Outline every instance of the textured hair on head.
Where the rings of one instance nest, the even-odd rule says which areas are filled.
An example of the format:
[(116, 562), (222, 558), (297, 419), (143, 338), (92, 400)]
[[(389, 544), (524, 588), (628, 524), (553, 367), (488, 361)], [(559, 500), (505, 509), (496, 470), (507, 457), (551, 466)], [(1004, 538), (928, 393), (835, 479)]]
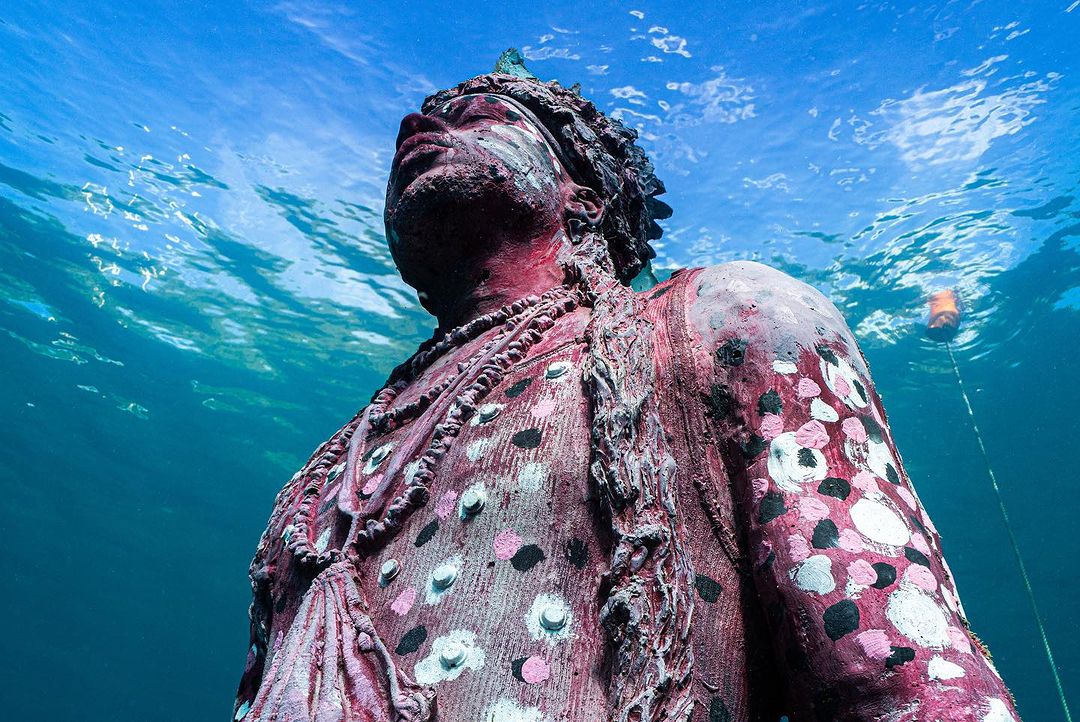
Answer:
[(577, 86), (565, 88), (556, 81), (543, 82), (527, 71), (517, 50), (512, 48), (503, 53), (493, 73), (475, 77), (456, 86), (433, 94), (424, 101), (422, 111), (427, 113), (458, 96), (489, 93), (508, 97), (531, 111), (559, 145), (559, 152), (571, 167), (566, 168), (575, 181), (592, 189), (602, 198), (605, 210), (602, 228), (616, 275), (624, 284), (636, 276), (655, 254), (648, 241), (661, 238), (662, 230), (656, 221), (671, 217), (671, 208), (656, 197), (665, 192), (664, 184), (655, 176), (653, 166), (643, 150), (636, 143), (636, 131), (605, 115), (579, 93)]

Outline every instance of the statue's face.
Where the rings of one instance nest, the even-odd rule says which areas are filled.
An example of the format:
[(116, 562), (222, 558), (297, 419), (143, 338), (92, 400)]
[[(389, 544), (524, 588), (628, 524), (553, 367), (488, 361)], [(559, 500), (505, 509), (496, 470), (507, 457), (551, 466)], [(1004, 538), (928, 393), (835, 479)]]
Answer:
[(388, 185), (385, 216), (390, 249), (406, 281), (420, 289), (462, 260), (483, 256), (492, 238), (530, 240), (562, 221), (564, 205), (576, 188), (541, 131), (510, 103), (496, 95), (478, 94), (458, 97), (426, 114), (413, 113), (403, 118)]

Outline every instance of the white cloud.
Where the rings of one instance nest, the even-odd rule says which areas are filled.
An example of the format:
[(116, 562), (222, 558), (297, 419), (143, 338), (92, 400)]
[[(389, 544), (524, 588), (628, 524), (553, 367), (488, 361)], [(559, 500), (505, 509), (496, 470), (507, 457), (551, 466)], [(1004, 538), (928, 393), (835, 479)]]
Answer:
[[(621, 121), (626, 121), (627, 117), (639, 119), (640, 121), (660, 124), (663, 122), (659, 115), (643, 113), (627, 108), (620, 107), (613, 110), (610, 116)], [(635, 126), (641, 128), (643, 124), (639, 123)]]

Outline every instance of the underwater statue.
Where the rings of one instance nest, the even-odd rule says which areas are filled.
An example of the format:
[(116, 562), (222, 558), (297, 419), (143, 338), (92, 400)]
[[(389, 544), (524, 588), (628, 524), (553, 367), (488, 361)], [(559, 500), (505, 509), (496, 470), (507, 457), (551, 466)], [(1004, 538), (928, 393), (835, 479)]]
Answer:
[(252, 565), (251, 645), (233, 719), (263, 721), (657, 722), (838, 721), (1002, 722), (1017, 719), (1010, 694), (967, 624), (938, 537), (903, 467), (863, 356), (840, 314), (818, 291), (762, 264), (742, 262), (682, 271), (639, 293), (628, 284), (646, 266), (670, 209), (656, 198), (664, 191), (632, 132), (571, 89), (538, 80), (508, 51), (495, 71), (433, 95), (402, 121), (388, 187), (385, 216), (390, 249), (402, 276), (438, 321), (437, 333), (396, 369), (368, 406), (324, 443), (280, 492)]

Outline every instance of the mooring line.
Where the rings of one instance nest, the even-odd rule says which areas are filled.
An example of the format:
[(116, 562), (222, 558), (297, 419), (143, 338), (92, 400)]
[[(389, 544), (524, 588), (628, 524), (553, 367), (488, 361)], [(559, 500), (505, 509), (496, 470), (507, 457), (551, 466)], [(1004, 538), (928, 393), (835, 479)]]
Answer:
[(1042, 641), (1046, 656), (1056, 685), (1059, 698), (1067, 722), (1072, 722), (1072, 718), (1057, 665), (1055, 661), (1029, 576), (1018, 545), (995, 474), (991, 466), (983, 439), (975, 418), (972, 407), (950, 344), (947, 340), (945, 343), (955, 376), (979, 447), (985, 464), (1021, 575)]

